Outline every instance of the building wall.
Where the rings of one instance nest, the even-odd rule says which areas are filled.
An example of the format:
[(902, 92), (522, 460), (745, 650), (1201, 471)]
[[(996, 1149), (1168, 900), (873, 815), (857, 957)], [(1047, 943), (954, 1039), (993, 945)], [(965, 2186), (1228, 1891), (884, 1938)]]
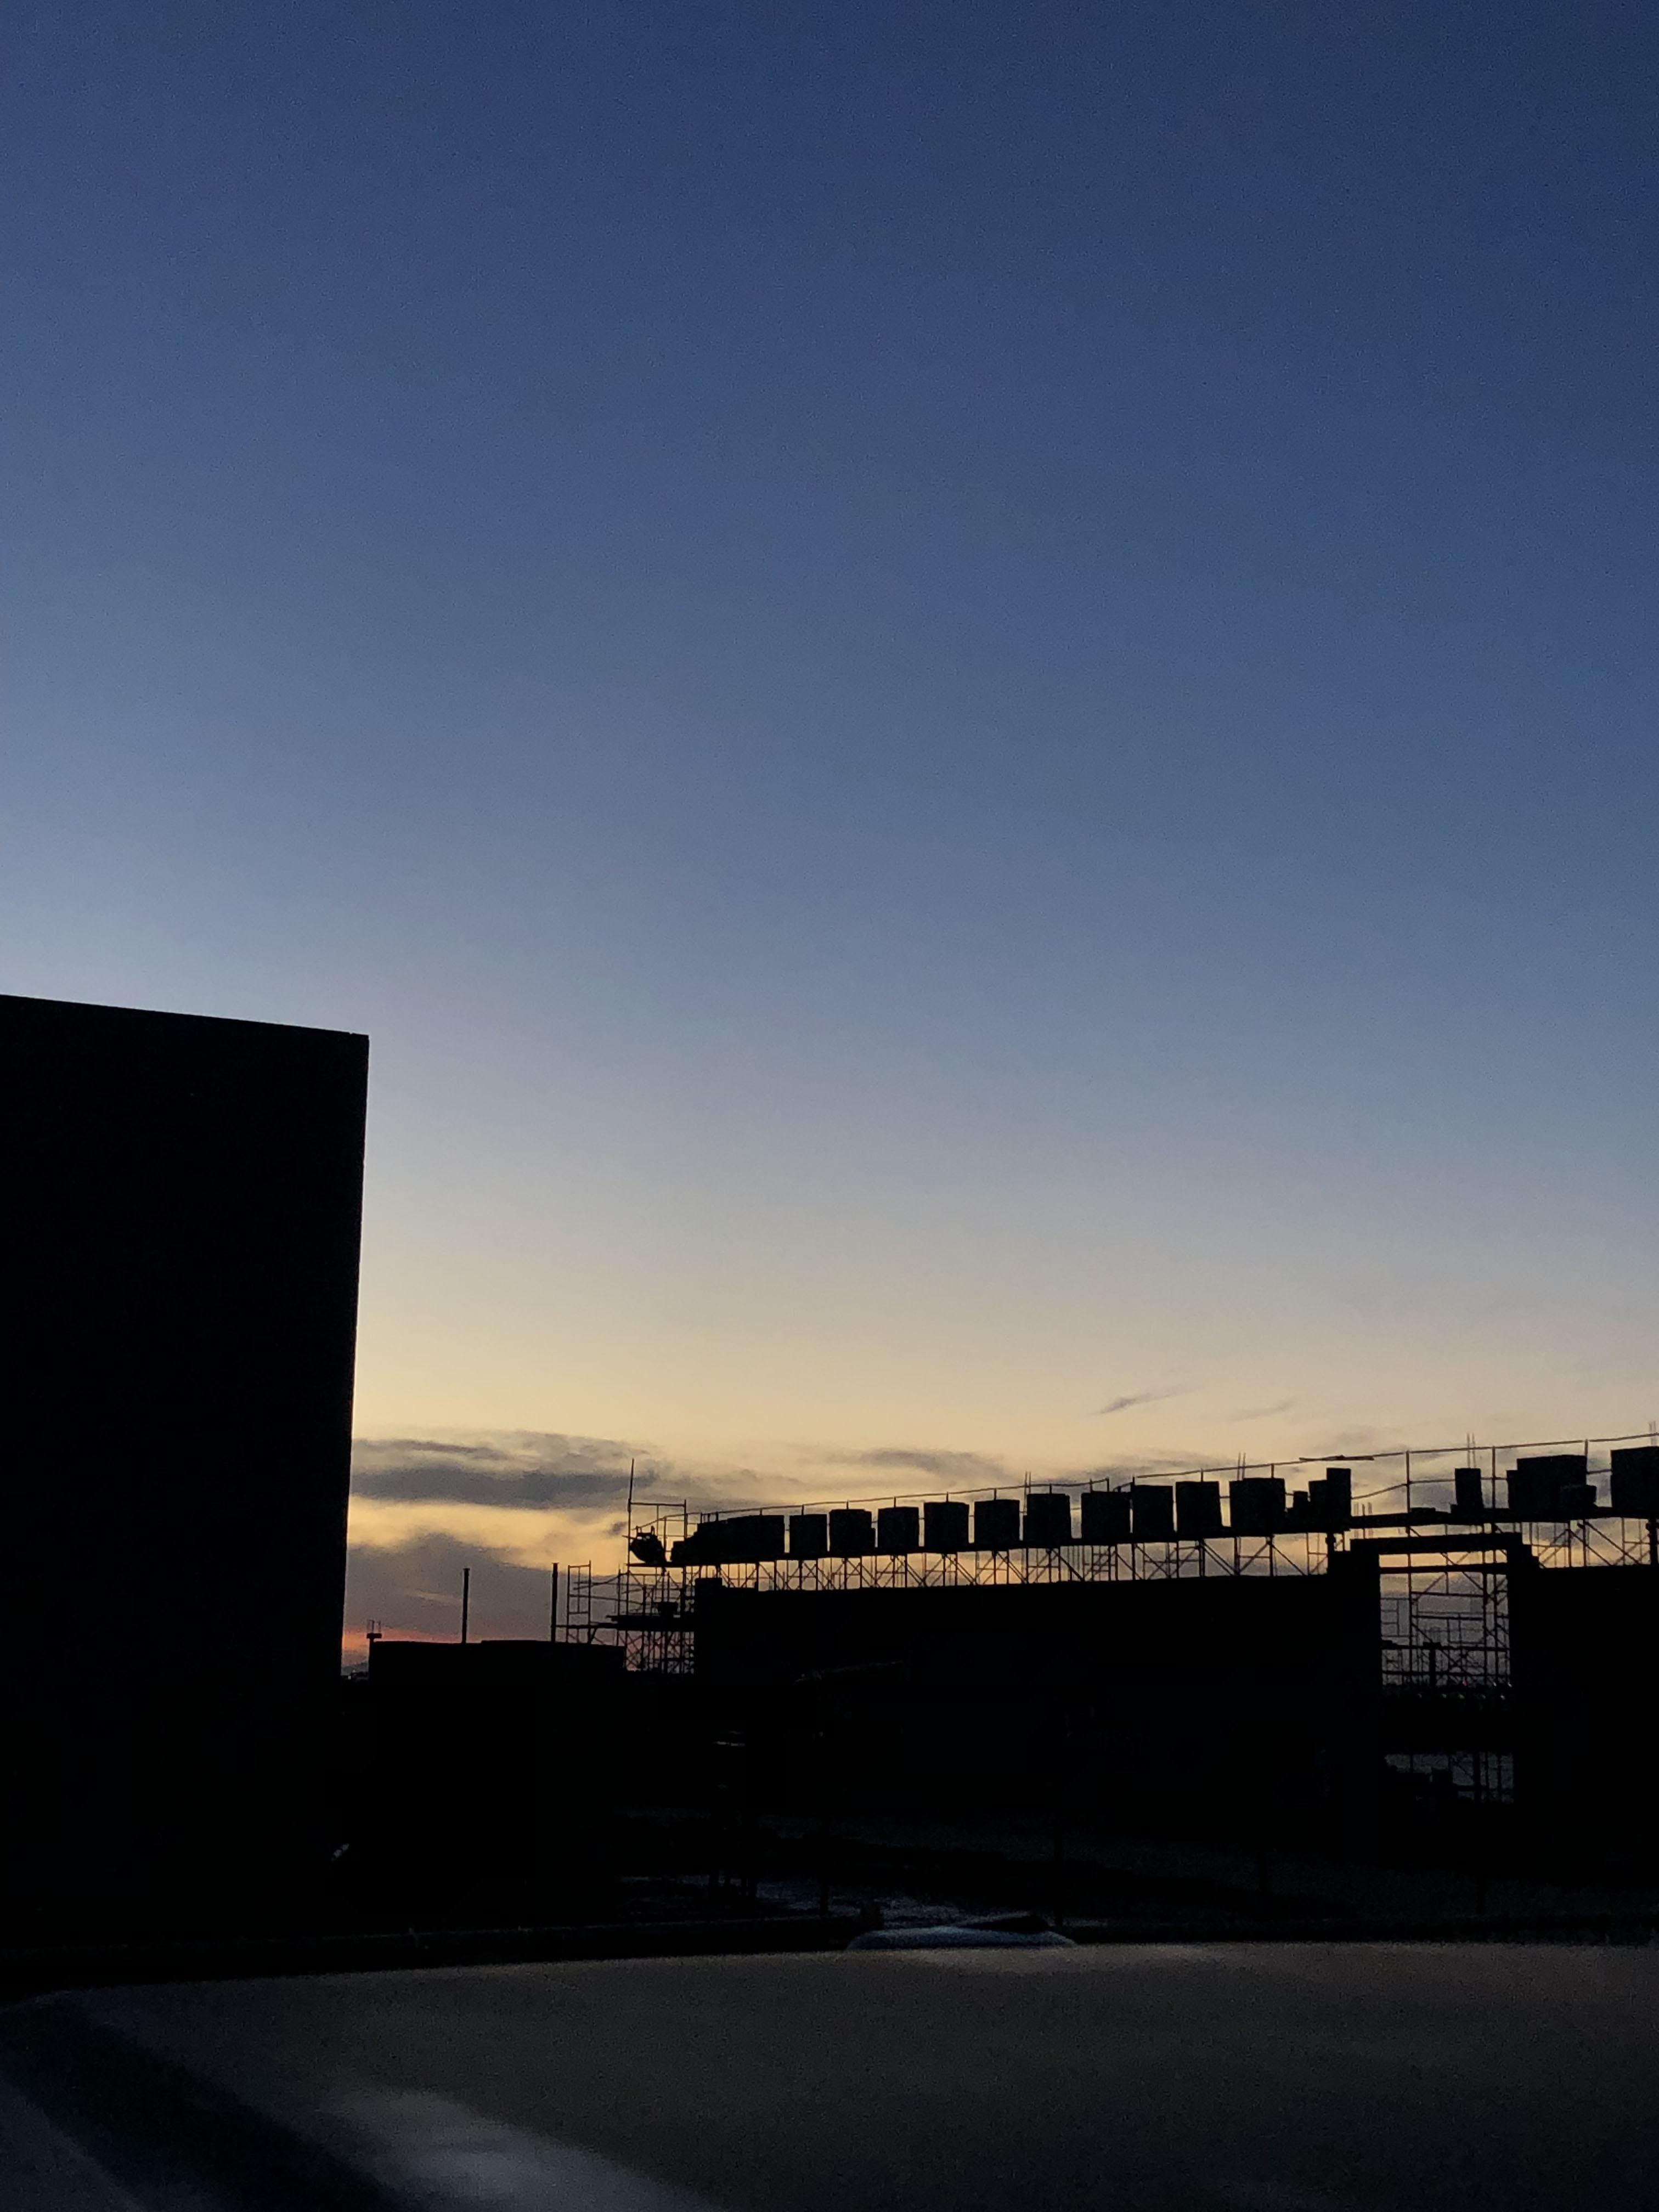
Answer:
[(629, 1686), (621, 1650), (503, 1638), (460, 1645), (380, 1641), (374, 1647), (367, 1682), (353, 1683), (356, 1802), (349, 1830), (358, 1864), (351, 1899), (364, 1917), (397, 1925), (453, 1920), (472, 1925), (580, 1917), (612, 1872), (606, 1853)]
[[(1659, 1820), (1654, 1813), (1652, 1686), (1659, 1677), (1659, 1573), (1649, 1566), (1547, 1568), (1522, 1560), (1510, 1577), (1511, 1683), (1490, 1697), (1384, 1694), (1380, 1668), (1379, 1555), (1360, 1544), (1319, 1576), (844, 1591), (750, 1591), (709, 1580), (697, 1586), (696, 1678), (713, 1713), (750, 1731), (763, 1788), (837, 1801), (1042, 1807), (1061, 1799), (1131, 1826), (1306, 1843), (1366, 1856), (1425, 1856), (1560, 1874), (1650, 1876), (1659, 1863)], [(1385, 1765), (1385, 1753), (1513, 1755), (1513, 1803), (1418, 1802)]]
[(1375, 1589), (1324, 1576), (819, 1592), (750, 1592), (709, 1582), (700, 1586), (696, 1624), (698, 1681), (752, 1733), (766, 1789), (789, 1781), (809, 1800), (816, 1766), (844, 1800), (1040, 1807), (1054, 1799), (1129, 1825), (1246, 1834), (1340, 1831), (1346, 1819), (1355, 1741), (1374, 1747)]
[(1534, 1565), (1512, 1576), (1510, 1588), (1512, 1676), (1516, 1711), (1516, 1802), (1535, 1851), (1560, 1870), (1651, 1875), (1659, 1864), (1659, 1815), (1655, 1813), (1655, 1686), (1659, 1680), (1659, 1572), (1647, 1566), (1545, 1569)]
[(273, 1025), (0, 998), (0, 1692), (7, 1759), (0, 1857), (6, 1933), (12, 1940), (267, 1923), (299, 1911), (324, 1842), (319, 1790), (341, 1633), (368, 1046), (359, 1036)]

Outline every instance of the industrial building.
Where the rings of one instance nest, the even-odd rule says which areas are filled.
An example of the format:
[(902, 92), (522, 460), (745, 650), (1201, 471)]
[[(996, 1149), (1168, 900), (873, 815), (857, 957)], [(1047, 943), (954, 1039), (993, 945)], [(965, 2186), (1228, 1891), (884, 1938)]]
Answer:
[(0, 1840), (0, 1939), (11, 1944), (275, 1926), (305, 1912), (329, 1843), (322, 1793), (339, 1665), (368, 1059), (365, 1037), (300, 1028), (0, 997), (0, 1357), (4, 1362), (0, 1688), (7, 1772)]
[(1351, 1465), (1202, 1470), (1124, 1483), (702, 1516), (658, 1505), (636, 1522), (613, 1628), (638, 1671), (687, 1674), (755, 1748), (761, 1787), (803, 1796), (815, 1760), (835, 1769), (835, 1788), (890, 1803), (1038, 1805), (1057, 1798), (1127, 1827), (1231, 1833), (1363, 1856), (1422, 1835), (1613, 1870), (1650, 1866), (1645, 1685), (1659, 1659), (1659, 1443), (1650, 1437), (1508, 1451), (1401, 1453)]

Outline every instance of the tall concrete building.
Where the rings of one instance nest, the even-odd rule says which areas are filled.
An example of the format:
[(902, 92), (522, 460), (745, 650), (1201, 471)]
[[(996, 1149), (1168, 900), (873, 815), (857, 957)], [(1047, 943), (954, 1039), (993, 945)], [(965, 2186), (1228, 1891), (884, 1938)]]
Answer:
[(365, 1037), (269, 1024), (0, 997), (0, 1942), (274, 1927), (305, 1912), (329, 1844), (322, 1800), (329, 1720), (340, 1654), (368, 1052)]

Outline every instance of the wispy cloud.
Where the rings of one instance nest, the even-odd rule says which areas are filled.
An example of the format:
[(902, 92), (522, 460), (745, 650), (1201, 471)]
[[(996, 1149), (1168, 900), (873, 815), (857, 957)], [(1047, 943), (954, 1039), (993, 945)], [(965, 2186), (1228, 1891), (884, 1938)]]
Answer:
[(359, 1438), (353, 1448), (353, 1496), (358, 1504), (386, 1507), (456, 1506), (509, 1511), (539, 1510), (576, 1514), (622, 1513), (629, 1492), (631, 1462), (636, 1502), (671, 1499), (702, 1509), (740, 1504), (798, 1489), (799, 1480), (734, 1462), (678, 1462), (644, 1443), (535, 1431), (503, 1431), (455, 1437)]
[(514, 1432), (485, 1438), (400, 1438), (360, 1440), (354, 1449), (353, 1490), (360, 1498), (416, 1502), (443, 1501), (506, 1506), (553, 1505), (573, 1508), (620, 1504), (628, 1493), (629, 1459), (638, 1462), (637, 1486), (647, 1488), (663, 1472), (659, 1462), (622, 1442), (553, 1434)]
[(1119, 1484), (1133, 1480), (1187, 1473), (1205, 1464), (1200, 1453), (1190, 1449), (1158, 1453), (1126, 1455), (1086, 1467), (1060, 1471), (1049, 1479), (1055, 1486)]
[(1097, 1418), (1112, 1415), (1139, 1406), (1158, 1402), (1191, 1394), (1191, 1385), (1175, 1385), (1164, 1388), (1117, 1395), (1093, 1411)]
[(1294, 1398), (1286, 1398), (1267, 1406), (1256, 1408), (1237, 1410), (1228, 1414), (1225, 1419), (1235, 1421), (1256, 1420), (1276, 1416), (1290, 1410), (1297, 1402)]
[(822, 1464), (914, 1472), (932, 1476), (952, 1485), (964, 1486), (978, 1482), (994, 1484), (1007, 1480), (1006, 1462), (996, 1457), (957, 1449), (885, 1447), (852, 1451), (836, 1451), (817, 1455)]
[(1315, 1455), (1337, 1461), (1346, 1458), (1365, 1458), (1394, 1452), (1401, 1449), (1398, 1431), (1363, 1424), (1348, 1424), (1321, 1437)]

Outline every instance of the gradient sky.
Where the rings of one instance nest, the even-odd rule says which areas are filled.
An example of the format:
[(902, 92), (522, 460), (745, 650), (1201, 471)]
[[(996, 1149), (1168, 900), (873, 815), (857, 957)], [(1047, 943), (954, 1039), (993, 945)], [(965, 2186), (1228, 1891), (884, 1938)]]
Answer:
[(607, 1541), (627, 1457), (696, 1495), (915, 1486), (928, 1468), (1052, 1473), (1406, 1441), (1609, 1433), (1659, 1414), (1655, 879), (1659, 208), (1655, 19), (1640, 6), (699, 4), (83, 3), (14, 10), (0, 125), (6, 362), (0, 972), (8, 990), (362, 1029), (374, 1042), (359, 1396), (358, 1598), (418, 1626), (417, 1593), (465, 1552), (529, 1562)]

